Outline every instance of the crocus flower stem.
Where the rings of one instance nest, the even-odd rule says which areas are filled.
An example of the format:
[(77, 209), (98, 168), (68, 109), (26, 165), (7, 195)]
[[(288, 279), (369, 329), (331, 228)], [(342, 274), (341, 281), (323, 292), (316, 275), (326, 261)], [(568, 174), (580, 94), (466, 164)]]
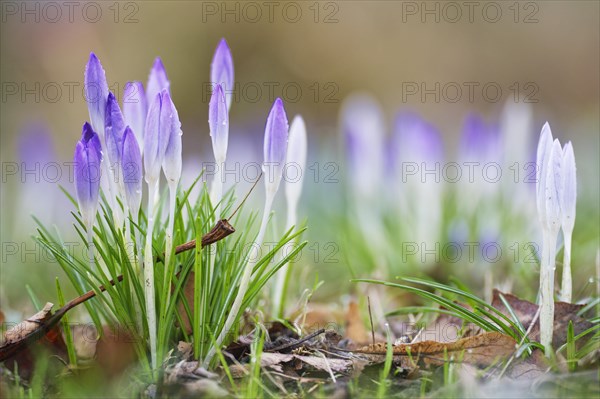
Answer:
[[(166, 234), (165, 261), (165, 270), (169, 270), (170, 261), (173, 247), (173, 239), (174, 223), (175, 211), (177, 188), (177, 182), (169, 181), (170, 207), (169, 219)], [(165, 273), (164, 280), (166, 285), (168, 282), (168, 273)]]
[(158, 189), (158, 185), (156, 180), (152, 180), (148, 182), (149, 189), (148, 204), (148, 221), (146, 235), (146, 240), (144, 252), (144, 280), (147, 322), (148, 320), (149, 339), (152, 365), (153, 369), (157, 369), (157, 337), (156, 316), (155, 299), (154, 276), (154, 261), (153, 256), (152, 243), (154, 224), (154, 198)]
[(555, 255), (558, 231), (547, 231), (543, 233), (543, 241), (541, 262), (540, 279), (540, 339), (541, 343), (546, 349), (546, 355), (548, 356), (552, 350), (552, 343), (554, 320), (554, 293)]
[(251, 275), (255, 265), (259, 260), (259, 256), (260, 248), (263, 242), (275, 193), (267, 193), (265, 200), (263, 215), (259, 232), (247, 256), (237, 295), (222, 330), (204, 360), (204, 367), (208, 367), (216, 351), (215, 348), (221, 346), (226, 336), (230, 331), (237, 317), (241, 307), (250, 282)]
[(572, 303), (572, 286), (571, 263), (571, 254), (572, 236), (572, 232), (569, 233), (563, 232), (564, 240), (563, 270), (562, 278), (561, 295), (561, 300), (568, 303)]

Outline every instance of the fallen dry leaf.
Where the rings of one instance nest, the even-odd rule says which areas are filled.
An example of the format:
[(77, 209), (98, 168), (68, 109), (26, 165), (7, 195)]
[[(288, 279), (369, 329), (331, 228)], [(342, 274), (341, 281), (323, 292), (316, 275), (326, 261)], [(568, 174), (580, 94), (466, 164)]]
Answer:
[(345, 329), (346, 337), (356, 343), (360, 344), (364, 344), (371, 341), (371, 340), (363, 322), (360, 312), (358, 304), (353, 300), (349, 302), (348, 310), (345, 317), (346, 321)]
[(96, 364), (105, 375), (109, 377), (115, 377), (121, 375), (130, 365), (134, 363), (137, 358), (134, 346), (136, 338), (125, 328), (117, 326), (113, 329), (106, 326), (103, 329), (103, 333), (96, 343)]
[[(421, 361), (426, 365), (442, 365), (445, 361), (444, 357), (452, 358), (456, 361), (468, 363), (481, 367), (486, 367), (492, 365), (500, 359), (508, 357), (514, 352), (516, 345), (515, 340), (509, 336), (496, 332), (488, 332), (486, 333), (461, 339), (454, 342), (446, 343), (434, 341), (424, 341), (411, 344), (401, 344), (393, 346), (393, 352), (395, 356), (411, 356), (413, 360)], [(385, 356), (387, 343), (378, 343), (360, 348), (351, 352), (370, 355)]]
[[(580, 305), (561, 302), (555, 302), (553, 347), (557, 348), (566, 343), (567, 329), (569, 321), (573, 320), (574, 331), (576, 335), (594, 326), (585, 319), (577, 315), (585, 305)], [(538, 305), (519, 298), (509, 293), (503, 293), (494, 289), (493, 294), (492, 306), (510, 318), (512, 318), (501, 299), (499, 295), (503, 295), (519, 320), (526, 330), (529, 328), (538, 309)], [(539, 341), (540, 337), (539, 318), (531, 330), (529, 336), (530, 340)], [(577, 341), (577, 345), (582, 345), (588, 340), (585, 338)]]

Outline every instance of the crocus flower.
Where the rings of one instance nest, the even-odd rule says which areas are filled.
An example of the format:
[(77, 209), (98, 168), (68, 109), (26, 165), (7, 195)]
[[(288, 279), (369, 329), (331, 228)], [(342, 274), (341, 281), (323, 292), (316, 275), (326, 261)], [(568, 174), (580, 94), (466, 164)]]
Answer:
[(234, 86), (234, 72), (232, 56), (229, 48), (225, 39), (223, 38), (219, 43), (213, 57), (211, 65), (211, 82), (214, 88), (218, 85), (220, 85), (224, 92), (226, 97), (227, 109), (230, 110), (232, 99), (232, 93)]
[(128, 82), (124, 88), (123, 109), (123, 114), (126, 124), (130, 126), (136, 137), (137, 143), (139, 144), (140, 152), (143, 153), (143, 140), (146, 117), (148, 110), (146, 95), (143, 84), (140, 82)]
[(359, 202), (358, 206), (362, 208), (367, 203), (372, 203), (373, 197), (380, 191), (384, 168), (384, 142), (385, 130), (382, 111), (376, 100), (368, 94), (354, 94), (346, 99), (342, 105), (341, 118), (342, 132), (347, 150), (350, 182), (353, 189), (353, 194)]
[(170, 135), (170, 129), (172, 125), (171, 118), (172, 109), (167, 103), (168, 92), (164, 90), (158, 93), (150, 104), (144, 130), (144, 160), (145, 179), (148, 183), (158, 181)]
[(142, 158), (140, 149), (135, 134), (128, 125), (124, 130), (122, 144), (122, 161), (121, 163), (126, 202), (131, 214), (136, 217), (140, 208), (142, 196)]
[(212, 142), (212, 146), (217, 168), (217, 172), (211, 188), (211, 202), (217, 205), (215, 212), (217, 221), (220, 217), (220, 204), (225, 175), (224, 170), (228, 144), (229, 126), (228, 110), (224, 93), (220, 84), (217, 84), (213, 91), (209, 105), (209, 124), (210, 134)]
[[(177, 187), (181, 178), (182, 166), (182, 134), (181, 125), (176, 108), (167, 92), (165, 92), (164, 101), (163, 105), (170, 115), (169, 121), (169, 125), (164, 127), (168, 130), (168, 141), (163, 162), (163, 170), (168, 183), (170, 196), (170, 214), (168, 226), (166, 233), (166, 252), (165, 265), (169, 265), (172, 247), (172, 240), (174, 224), (176, 199)], [(165, 279), (168, 277), (165, 272)]]
[(564, 240), (564, 247), (563, 270), (562, 280), (561, 299), (566, 302), (570, 303), (572, 299), (571, 255), (572, 234), (574, 227), (576, 208), (576, 197), (577, 193), (576, 180), (576, 167), (573, 149), (571, 142), (568, 142), (564, 147), (562, 156), (563, 180), (562, 194), (559, 198), (560, 206), (562, 215), (561, 222)]
[(106, 153), (110, 168), (115, 174), (116, 181), (120, 183), (121, 180), (118, 175), (117, 170), (121, 161), (121, 156), (123, 135), (125, 127), (125, 122), (118, 103), (112, 91), (108, 96), (106, 105), (105, 118), (105, 131)]
[(274, 195), (278, 190), (281, 180), (285, 162), (287, 149), (288, 131), (288, 122), (282, 100), (278, 97), (274, 103), (267, 119), (265, 130), (264, 143), (263, 150), (264, 154), (263, 171), (265, 175), (265, 183), (268, 195)]
[(559, 199), (563, 194), (563, 179), (562, 162), (563, 152), (558, 140), (552, 140), (552, 135), (549, 124), (547, 122), (542, 129), (537, 151), (537, 175), (538, 179), (536, 187), (538, 214), (542, 227), (543, 240), (540, 273), (540, 342), (545, 348), (546, 355), (550, 356), (552, 352), (552, 340), (554, 324), (554, 282), (556, 243), (561, 221), (561, 211)]
[(86, 228), (88, 243), (89, 261), (91, 266), (94, 265), (93, 242), (93, 226), (99, 199), (101, 171), (102, 154), (100, 141), (98, 136), (93, 130), (90, 124), (86, 122), (83, 126), (82, 136), (76, 145), (74, 156), (76, 196), (83, 222)]
[(266, 194), (261, 225), (257, 236), (246, 258), (246, 263), (241, 276), (238, 292), (224, 325), (216, 340), (215, 345), (210, 349), (204, 361), (206, 367), (215, 353), (214, 347), (219, 347), (224, 340), (226, 335), (230, 332), (240, 310), (249, 285), (250, 279), (255, 266), (258, 261), (260, 248), (263, 242), (273, 201), (281, 180), (287, 150), (288, 130), (288, 122), (286, 113), (281, 99), (277, 98), (272, 107), (266, 122), (264, 142), (264, 158), (263, 169), (265, 176)]
[(101, 146), (98, 135), (94, 132), (92, 126), (86, 122), (83, 126), (82, 137), (76, 144), (74, 156), (76, 196), (78, 201), (80, 212), (85, 225), (91, 228), (97, 211), (99, 196), (102, 154)]
[[(287, 206), (287, 219), (286, 228), (289, 229), (297, 225), (297, 207), (302, 190), (302, 188), (306, 165), (307, 151), (307, 142), (306, 127), (303, 119), (300, 115), (296, 115), (293, 120), (290, 126), (289, 136), (286, 159), (286, 170), (288, 173), (285, 186), (285, 191)], [(274, 314), (278, 316), (282, 316), (284, 307), (284, 287), (288, 272), (289, 265), (285, 264), (277, 273), (274, 287), (273, 300), (273, 306)], [(282, 253), (290, 253), (294, 244), (289, 241)]]
[(296, 224), (296, 211), (298, 202), (301, 194), (306, 165), (307, 151), (307, 144), (306, 127), (303, 118), (297, 114), (294, 118), (290, 127), (289, 138), (287, 151), (286, 162), (288, 169), (293, 168), (298, 174), (293, 180), (287, 179), (285, 187), (285, 191), (288, 209), (287, 226), (289, 229)]
[(147, 99), (147, 103), (150, 104), (153, 102), (157, 94), (161, 93), (164, 90), (170, 91), (170, 83), (168, 79), (167, 74), (161, 59), (158, 56), (155, 60), (151, 70), (149, 76), (146, 88)]
[(89, 60), (86, 66), (84, 76), (85, 84), (84, 88), (92, 129), (100, 135), (104, 134), (105, 113), (108, 94), (108, 86), (104, 70), (97, 56), (92, 52), (90, 55)]

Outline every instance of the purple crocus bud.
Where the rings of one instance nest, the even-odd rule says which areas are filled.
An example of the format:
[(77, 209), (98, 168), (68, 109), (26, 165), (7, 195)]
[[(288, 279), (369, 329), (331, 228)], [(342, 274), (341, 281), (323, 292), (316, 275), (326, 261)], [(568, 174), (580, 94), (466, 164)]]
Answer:
[(160, 57), (157, 57), (155, 60), (150, 73), (149, 76), (146, 88), (147, 100), (147, 104), (151, 104), (154, 100), (157, 94), (166, 89), (168, 92), (170, 89), (170, 83), (168, 79), (166, 71)]
[(92, 126), (86, 122), (83, 126), (82, 135), (81, 139), (77, 142), (74, 154), (75, 176), (76, 195), (83, 221), (87, 227), (91, 227), (95, 218), (99, 197), (102, 154), (100, 141), (98, 136), (93, 130)]
[(562, 156), (563, 178), (563, 192), (559, 199), (562, 216), (562, 226), (564, 232), (569, 232), (573, 230), (574, 226), (576, 210), (577, 184), (576, 186), (576, 167), (573, 149), (571, 142), (568, 142), (564, 147)]
[[(182, 163), (182, 136), (181, 123), (179, 119), (178, 113), (173, 102), (168, 92), (163, 91), (163, 106), (168, 116), (168, 125), (163, 128), (169, 131), (163, 134), (167, 135), (168, 142), (166, 147), (162, 165), (165, 176), (170, 184), (174, 182), (177, 183), (181, 177)], [(161, 120), (161, 129), (163, 124)]]
[(552, 147), (553, 138), (550, 126), (547, 121), (543, 126), (537, 148), (536, 163), (536, 203), (538, 212), (538, 216), (542, 225), (546, 229), (547, 222), (546, 213), (545, 190), (548, 165), (548, 161)]
[(136, 216), (140, 210), (142, 195), (142, 158), (139, 146), (135, 135), (129, 126), (126, 126), (123, 136), (122, 157), (122, 172), (125, 191), (125, 195), (128, 206), (132, 215)]
[(288, 122), (282, 99), (277, 98), (274, 103), (268, 116), (265, 129), (264, 144), (263, 150), (264, 156), (263, 170), (265, 174), (265, 182), (267, 193), (273, 195), (277, 192), (281, 179), (286, 157), (288, 136)]
[(545, 185), (545, 203), (547, 223), (549, 229), (557, 234), (561, 224), (561, 214), (560, 199), (563, 194), (563, 184), (564, 184), (562, 167), (563, 151), (558, 139), (555, 139), (552, 145), (548, 161)]
[(118, 166), (118, 164), (121, 160), (122, 138), (125, 127), (124, 119), (117, 100), (112, 92), (108, 96), (106, 105), (105, 118), (105, 133), (106, 153), (110, 167), (113, 168)]
[(91, 125), (94, 131), (101, 135), (104, 135), (104, 127), (106, 104), (108, 96), (108, 86), (104, 70), (97, 56), (92, 51), (85, 69), (84, 77), (85, 83), (84, 82), (85, 98), (87, 102)]
[(216, 85), (220, 85), (226, 95), (225, 94), (228, 111), (230, 109), (232, 100), (232, 93), (234, 86), (234, 73), (233, 62), (231, 52), (225, 39), (223, 38), (219, 43), (213, 57), (211, 65), (211, 83), (216, 90)]
[(168, 143), (169, 142), (171, 123), (171, 107), (167, 106), (166, 97), (169, 95), (166, 89), (156, 95), (149, 108), (144, 131), (144, 158), (143, 156), (145, 175), (145, 179), (148, 183), (158, 181), (160, 176), (160, 172)]
[(224, 93), (220, 84), (217, 84), (212, 94), (209, 105), (209, 123), (210, 133), (215, 160), (220, 164), (225, 161), (226, 157), (228, 144), (229, 126), (228, 110)]
[(128, 82), (124, 89), (123, 110), (123, 114), (126, 124), (130, 126), (135, 135), (141, 151), (143, 148), (143, 142), (145, 122), (148, 109), (146, 94), (142, 82)]

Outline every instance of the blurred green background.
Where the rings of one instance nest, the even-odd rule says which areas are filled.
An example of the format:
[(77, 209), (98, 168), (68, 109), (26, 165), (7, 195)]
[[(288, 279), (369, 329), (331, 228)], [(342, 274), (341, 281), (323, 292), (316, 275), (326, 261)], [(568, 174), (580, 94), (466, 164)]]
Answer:
[[(396, 111), (405, 107), (418, 111), (439, 128), (451, 155), (468, 111), (481, 112), (488, 121), (498, 117), (504, 104), (519, 92), (532, 102), (535, 138), (544, 121), (550, 121), (556, 138), (572, 140), (578, 164), (580, 198), (590, 204), (592, 223), (598, 222), (600, 122), (600, 2), (593, 1), (481, 2), (413, 2), (391, 1), (206, 2), (182, 1), (118, 2), (3, 2), (0, 41), (2, 96), (0, 119), (1, 156), (3, 165), (1, 227), (3, 247), (2, 280), (2, 308), (21, 309), (29, 303), (22, 289), (26, 281), (39, 291), (39, 297), (53, 297), (53, 278), (59, 268), (23, 254), (22, 244), (34, 230), (28, 214), (39, 214), (42, 219), (69, 227), (68, 208), (58, 200), (49, 205), (52, 191), (58, 191), (57, 184), (45, 184), (6, 169), (19, 162), (19, 134), (34, 121), (46, 125), (53, 138), (57, 161), (70, 162), (74, 144), (79, 137), (82, 123), (89, 118), (83, 91), (83, 73), (90, 51), (95, 52), (103, 63), (111, 89), (121, 94), (127, 80), (140, 80), (145, 83), (154, 58), (160, 55), (170, 78), (172, 95), (179, 112), (184, 133), (184, 164), (213, 161), (207, 122), (209, 65), (219, 39), (225, 36), (233, 53), (238, 90), (231, 110), (230, 149), (241, 159), (260, 161), (264, 121), (275, 95), (283, 97), (289, 117), (300, 112), (306, 121), (309, 138), (309, 165), (339, 159), (338, 111), (344, 97), (357, 90), (370, 92), (380, 101), (390, 125)], [(335, 213), (343, 184), (307, 181), (300, 217), (309, 220), (308, 240), (323, 240), (319, 215)], [(327, 265), (321, 275), (335, 279), (346, 270), (341, 256), (339, 263)], [(43, 187), (26, 200), (26, 184)], [(593, 263), (596, 252), (587, 252), (585, 260)], [(463, 88), (459, 99), (451, 89), (457, 86)], [(597, 227), (590, 233), (597, 244)], [(422, 86), (437, 93), (423, 94)], [(468, 85), (475, 87), (470, 99)], [(67, 179), (59, 182), (71, 189)]]

